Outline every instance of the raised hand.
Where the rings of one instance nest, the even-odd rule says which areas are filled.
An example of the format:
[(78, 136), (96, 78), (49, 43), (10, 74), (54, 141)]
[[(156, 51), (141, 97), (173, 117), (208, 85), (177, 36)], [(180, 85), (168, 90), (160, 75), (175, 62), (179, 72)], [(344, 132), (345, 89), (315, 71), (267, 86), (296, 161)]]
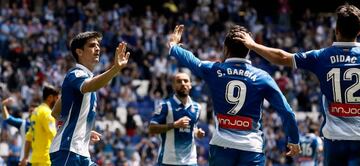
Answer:
[(239, 37), (233, 38), (240, 41), (248, 48), (251, 49), (253, 45), (254, 46), (256, 44), (254, 40), (252, 38), (249, 33), (243, 32), (239, 32)]
[(129, 52), (126, 52), (126, 45), (128, 45), (124, 42), (121, 42), (116, 49), (114, 63), (114, 67), (118, 69), (119, 70), (120, 70), (127, 64), (130, 54)]
[(173, 33), (171, 34), (168, 42), (168, 46), (170, 47), (171, 45), (178, 44), (180, 43), (182, 34), (184, 29), (184, 25), (176, 25), (176, 26)]
[(2, 101), (2, 105), (7, 106), (13, 102), (15, 100), (11, 97), (9, 97), (7, 98)]

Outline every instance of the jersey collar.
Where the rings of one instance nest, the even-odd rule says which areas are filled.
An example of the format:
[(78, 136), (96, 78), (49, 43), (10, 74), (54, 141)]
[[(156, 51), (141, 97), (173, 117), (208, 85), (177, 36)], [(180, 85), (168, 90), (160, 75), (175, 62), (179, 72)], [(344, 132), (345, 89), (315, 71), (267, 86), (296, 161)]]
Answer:
[(360, 47), (360, 43), (356, 42), (333, 42), (333, 46), (338, 46), (353, 47)]
[(251, 61), (247, 59), (243, 58), (228, 58), (224, 61), (227, 62), (239, 62), (251, 64)]
[(81, 64), (77, 63), (76, 62), (76, 67), (77, 67), (83, 70), (88, 74), (91, 76), (89, 77), (93, 77), (94, 74), (87, 68)]
[[(192, 102), (192, 100), (188, 95), (188, 102), (185, 104), (184, 108), (186, 109), (191, 106)], [(173, 95), (173, 98), (175, 102), (179, 105), (182, 104), (180, 100), (181, 99), (178, 99), (176, 95)]]

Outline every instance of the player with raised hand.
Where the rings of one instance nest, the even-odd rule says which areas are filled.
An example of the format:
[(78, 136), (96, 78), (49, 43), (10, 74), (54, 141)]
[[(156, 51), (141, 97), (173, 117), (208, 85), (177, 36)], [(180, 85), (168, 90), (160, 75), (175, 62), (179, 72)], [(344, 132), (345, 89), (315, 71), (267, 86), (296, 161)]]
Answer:
[(313, 50), (306, 52), (301, 52), (293, 54), (279, 49), (267, 47), (256, 43), (247, 33), (240, 32), (238, 40), (243, 42), (246, 47), (254, 51), (272, 63), (297, 68), (301, 68), (313, 72), (317, 77), (320, 83), (321, 90), (323, 94), (322, 101), (323, 112), (325, 121), (321, 128), (321, 132), (324, 137), (324, 155), (325, 165), (360, 165), (360, 71), (360, 43), (356, 42), (357, 37), (360, 33), (360, 10), (354, 5), (346, 4), (338, 7), (336, 11), (337, 19), (335, 32), (336, 40), (330, 47), (317, 50)]
[(89, 148), (88, 150), (90, 140), (94, 141), (99, 140), (100, 135), (93, 132), (91, 132), (95, 121), (96, 107), (96, 100), (97, 100), (95, 91), (107, 85), (110, 80), (115, 77), (118, 76), (122, 68), (124, 68), (128, 61), (130, 53), (126, 51), (126, 43), (121, 42), (116, 49), (113, 66), (101, 74), (94, 76), (92, 72), (99, 60), (100, 54), (100, 43), (102, 36), (99, 32), (88, 32), (78, 33), (71, 41), (70, 44), (71, 51), (77, 63), (75, 67), (69, 70), (62, 85), (62, 92), (61, 101), (57, 101), (62, 105), (60, 107), (57, 103), (55, 111), (52, 115), (62, 124), (52, 143), (50, 150), (50, 154), (52, 165), (56, 166), (73, 165), (94, 165), (90, 158)]
[(214, 117), (216, 130), (210, 142), (210, 157), (209, 162), (211, 166), (224, 165), (265, 165), (264, 145), (265, 141), (263, 135), (261, 120), (263, 101), (267, 99), (283, 120), (283, 126), (288, 139), (288, 143), (289, 151), (286, 155), (295, 156), (300, 152), (298, 127), (295, 120), (295, 116), (281, 91), (269, 74), (262, 70), (252, 66), (250, 61), (246, 58), (249, 51), (240, 41), (235, 40), (240, 32), (249, 33), (246, 28), (236, 25), (231, 28), (225, 38), (223, 52), (223, 63), (215, 62), (201, 61), (193, 55), (193, 53), (180, 47), (179, 45), (184, 27), (183, 25), (178, 25), (170, 36), (168, 44), (170, 48), (170, 55), (175, 57), (181, 64), (186, 66), (196, 75), (200, 77), (207, 83), (212, 94), (211, 96), (214, 104)]

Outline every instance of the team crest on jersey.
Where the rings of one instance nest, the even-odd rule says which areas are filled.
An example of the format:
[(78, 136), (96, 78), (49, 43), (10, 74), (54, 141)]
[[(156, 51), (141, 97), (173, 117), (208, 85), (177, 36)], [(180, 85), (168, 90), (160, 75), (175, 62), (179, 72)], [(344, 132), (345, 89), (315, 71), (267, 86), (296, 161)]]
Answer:
[(84, 71), (80, 70), (77, 70), (73, 73), (75, 73), (75, 77), (79, 78), (80, 77), (86, 77), (87, 75)]

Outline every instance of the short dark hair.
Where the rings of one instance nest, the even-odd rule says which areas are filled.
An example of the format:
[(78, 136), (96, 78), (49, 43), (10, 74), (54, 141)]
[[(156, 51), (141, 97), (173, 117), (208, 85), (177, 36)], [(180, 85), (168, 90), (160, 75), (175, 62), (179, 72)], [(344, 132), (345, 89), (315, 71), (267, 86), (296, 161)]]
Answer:
[(53, 96), (59, 95), (59, 92), (54, 86), (50, 85), (44, 85), (43, 90), (42, 99), (45, 100), (51, 95), (55, 95)]
[(337, 15), (337, 20), (336, 24), (337, 28), (343, 38), (350, 39), (356, 38), (360, 31), (360, 11), (357, 7), (353, 5), (345, 4), (346, 5), (339, 6), (336, 11)]
[(250, 33), (245, 27), (237, 25), (233, 25), (230, 29), (226, 36), (224, 43), (224, 44), (227, 48), (229, 52), (231, 57), (238, 57), (242, 58), (246, 57), (249, 51), (249, 50), (241, 41), (234, 39), (238, 37), (239, 37), (239, 32), (245, 32), (250, 34)]
[(88, 32), (83, 32), (76, 35), (70, 42), (70, 47), (72, 54), (76, 61), (76, 62), (80, 61), (78, 60), (78, 56), (76, 52), (76, 49), (83, 49), (85, 44), (87, 41), (88, 40), (94, 38), (98, 39), (100, 41), (102, 38), (102, 34), (98, 32), (94, 31), (86, 31)]

